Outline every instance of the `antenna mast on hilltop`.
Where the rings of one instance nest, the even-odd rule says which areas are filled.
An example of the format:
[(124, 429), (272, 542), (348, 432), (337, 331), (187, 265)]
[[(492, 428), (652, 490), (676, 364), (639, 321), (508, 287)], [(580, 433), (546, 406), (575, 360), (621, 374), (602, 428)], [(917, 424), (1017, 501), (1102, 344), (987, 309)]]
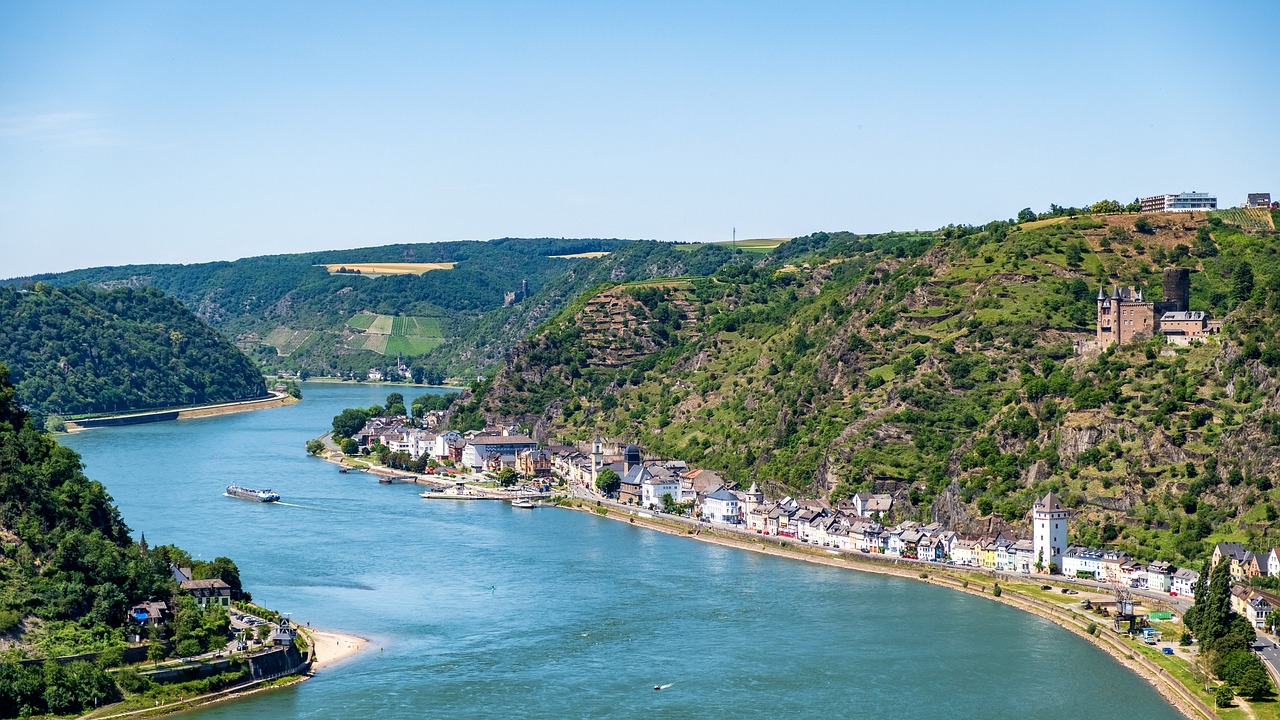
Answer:
[(732, 243), (735, 248), (736, 248), (736, 226), (734, 226), (732, 232)]

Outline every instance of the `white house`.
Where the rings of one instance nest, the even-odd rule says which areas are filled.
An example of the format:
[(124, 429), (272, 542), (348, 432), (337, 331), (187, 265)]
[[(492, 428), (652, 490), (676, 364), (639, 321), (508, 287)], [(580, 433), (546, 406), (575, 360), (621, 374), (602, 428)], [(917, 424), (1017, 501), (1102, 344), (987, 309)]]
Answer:
[(1199, 573), (1193, 569), (1183, 568), (1178, 570), (1172, 575), (1170, 591), (1176, 595), (1194, 598), (1194, 593), (1195, 587), (1199, 579)]
[(1145, 571), (1145, 578), (1140, 582), (1145, 588), (1158, 592), (1166, 593), (1171, 592), (1173, 569), (1168, 563), (1157, 561), (1149, 564)]
[(1267, 556), (1267, 564), (1266, 571), (1269, 576), (1280, 576), (1280, 555), (1277, 548), (1272, 548)]
[(701, 504), (701, 512), (703, 516), (713, 522), (736, 524), (742, 522), (738, 498), (733, 492), (721, 488), (703, 497)]
[(669, 495), (673, 502), (677, 502), (680, 494), (680, 477), (674, 473), (665, 473), (649, 472), (642, 480), (640, 485), (641, 493), (640, 502), (641, 506), (656, 509), (664, 508), (663, 495)]
[(1102, 551), (1095, 549), (1076, 546), (1068, 548), (1062, 557), (1062, 573), (1067, 576), (1097, 580), (1102, 577)]
[(537, 449), (537, 443), (528, 437), (516, 435), (485, 435), (475, 437), (469, 440), (463, 451), (461, 459), (463, 464), (476, 469), (486, 467), (490, 456), (495, 454), (501, 456), (509, 455), (513, 458), (521, 451)]
[(960, 539), (956, 539), (952, 545), (949, 555), (953, 563), (960, 565), (975, 566), (980, 565), (980, 559), (975, 552), (975, 541)]
[(463, 439), (461, 434), (455, 431), (450, 430), (440, 434), (435, 437), (434, 445), (431, 451), (432, 455), (438, 459), (448, 459), (450, 456), (450, 446), (455, 443), (459, 442)]
[(892, 497), (887, 494), (857, 493), (851, 499), (857, 514), (866, 517), (875, 517), (878, 512), (888, 514), (892, 508)]

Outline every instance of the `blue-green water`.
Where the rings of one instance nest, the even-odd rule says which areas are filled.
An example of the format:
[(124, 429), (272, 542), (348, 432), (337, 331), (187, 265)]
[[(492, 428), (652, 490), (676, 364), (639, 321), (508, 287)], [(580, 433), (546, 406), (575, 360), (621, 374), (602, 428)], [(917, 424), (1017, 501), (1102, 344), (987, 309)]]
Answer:
[[(502, 503), (421, 500), (416, 485), (381, 486), (368, 474), (339, 474), (333, 465), (306, 456), (303, 447), (344, 407), (382, 402), (388, 387), (306, 384), (304, 402), (291, 407), (203, 419), (87, 432), (62, 441), (82, 454), (90, 476), (105, 482), (130, 526), (152, 544), (175, 543), (204, 558), (226, 555), (235, 559), (256, 601), (320, 626), (372, 638), (369, 652), (321, 670), (311, 682), (194, 712), (201, 720), (305, 718), (540, 717), (676, 718), (695, 717), (1056, 718), (1178, 718), (1149, 686), (1085, 642), (1046, 622), (996, 603), (920, 583), (853, 572), (714, 546), (560, 509), (515, 510)], [(232, 482), (279, 491), (285, 503), (265, 506), (222, 496)]]

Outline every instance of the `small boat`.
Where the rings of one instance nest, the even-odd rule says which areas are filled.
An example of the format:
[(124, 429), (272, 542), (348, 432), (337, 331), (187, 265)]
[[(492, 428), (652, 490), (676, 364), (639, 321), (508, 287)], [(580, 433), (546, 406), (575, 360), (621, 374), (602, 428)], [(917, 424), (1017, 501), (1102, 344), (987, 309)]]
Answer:
[(227, 486), (226, 494), (232, 497), (266, 503), (276, 502), (280, 500), (280, 496), (269, 489), (263, 489), (263, 490), (248, 488), (236, 485)]
[(346, 474), (348, 473), (348, 468), (344, 467), (340, 467), (338, 470), (339, 473)]
[(388, 477), (380, 476), (379, 481), (380, 484), (392, 484), (392, 479)]
[(533, 500), (526, 498), (518, 498), (511, 501), (511, 506), (514, 508), (521, 508), (530, 509), (537, 506)]

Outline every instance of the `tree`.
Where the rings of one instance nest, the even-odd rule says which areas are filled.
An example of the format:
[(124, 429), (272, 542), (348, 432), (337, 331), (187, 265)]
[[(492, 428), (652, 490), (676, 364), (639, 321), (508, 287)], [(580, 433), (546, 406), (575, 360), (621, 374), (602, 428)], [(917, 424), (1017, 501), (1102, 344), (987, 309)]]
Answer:
[(678, 504), (670, 493), (664, 493), (661, 499), (663, 506), (663, 510), (668, 513), (674, 512)]
[(1251, 265), (1246, 261), (1242, 261), (1236, 267), (1232, 274), (1232, 298), (1238, 303), (1248, 300), (1252, 294), (1254, 286), (1254, 275)]
[(385, 405), (389, 408), (395, 405), (404, 405), (404, 398), (402, 394), (398, 392), (392, 392), (387, 395)]
[(1081, 246), (1076, 242), (1067, 243), (1065, 250), (1065, 255), (1066, 261), (1069, 267), (1078, 267), (1083, 261)]
[(618, 491), (621, 483), (621, 479), (615, 471), (608, 467), (599, 469), (595, 483), (596, 487), (602, 492), (607, 495), (612, 495)]
[(368, 411), (358, 408), (347, 408), (334, 418), (332, 424), (333, 433), (335, 437), (350, 438), (360, 431), (371, 416)]
[(1234, 693), (1229, 685), (1223, 684), (1216, 689), (1214, 695), (1215, 705), (1220, 708), (1224, 708), (1231, 707), (1234, 697)]
[(159, 643), (153, 643), (148, 647), (147, 654), (147, 659), (157, 665), (165, 656), (165, 651), (164, 646)]
[(1206, 225), (1197, 229), (1196, 238), (1193, 251), (1194, 255), (1201, 258), (1207, 258), (1217, 256), (1219, 251), (1212, 237), (1210, 229)]
[(1037, 219), (1037, 214), (1028, 207), (1021, 210), (1017, 216), (1017, 221), (1019, 224), (1033, 221)]
[(1134, 222), (1133, 226), (1135, 231), (1144, 234), (1152, 234), (1156, 231), (1146, 216), (1139, 216)]
[(360, 450), (358, 443), (353, 438), (343, 438), (340, 444), (340, 447), (343, 453), (349, 456), (353, 456), (358, 454)]
[(518, 474), (512, 467), (503, 467), (497, 475), (497, 479), (500, 485), (507, 487), (515, 485), (518, 479)]
[(306, 442), (306, 452), (311, 455), (317, 455), (324, 450), (325, 446), (321, 440), (317, 439), (313, 439)]

